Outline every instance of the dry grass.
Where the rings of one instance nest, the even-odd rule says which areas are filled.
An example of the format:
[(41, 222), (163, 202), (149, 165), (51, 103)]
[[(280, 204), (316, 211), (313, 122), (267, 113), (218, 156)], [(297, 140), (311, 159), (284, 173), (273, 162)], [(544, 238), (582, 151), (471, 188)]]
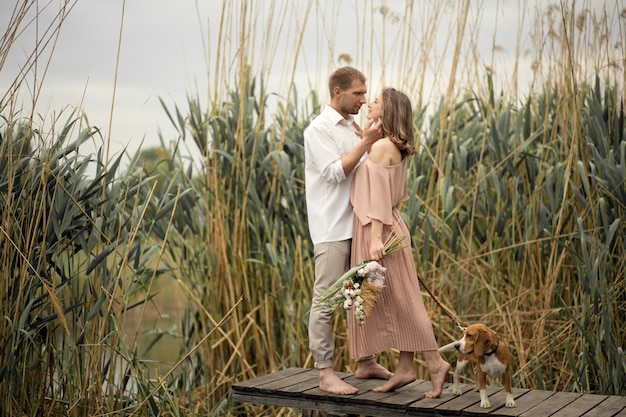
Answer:
[[(303, 194), (302, 131), (324, 102), (326, 76), (335, 66), (347, 63), (365, 69), (372, 90), (391, 84), (415, 97), (416, 121), (424, 147), (411, 166), (410, 199), (404, 207), (421, 276), (440, 301), (464, 323), (485, 321), (509, 341), (516, 359), (515, 386), (594, 392), (623, 391), (624, 302), (625, 234), (623, 87), (625, 82), (623, 39), (625, 11), (611, 2), (598, 16), (587, 3), (542, 8), (529, 1), (519, 4), (517, 22), (531, 24), (529, 39), (518, 39), (511, 59), (492, 38), (490, 63), (480, 53), (481, 23), (491, 18), (473, 2), (404, 2), (399, 8), (366, 1), (348, 17), (360, 40), (355, 51), (340, 50), (337, 28), (345, 24), (339, 3), (310, 2), (302, 4), (224, 1), (221, 15), (212, 20), (207, 49), (209, 86), (205, 109), (192, 97), (184, 110), (163, 106), (181, 136), (177, 146), (187, 146), (202, 158), (182, 161), (174, 147), (155, 164), (135, 159), (124, 169), (107, 157), (106, 144), (84, 117), (71, 118), (65, 126), (46, 129), (14, 110), (17, 93), (30, 73), (26, 72), (1, 96), (0, 199), (0, 300), (4, 317), (0, 332), (5, 342), (0, 371), (0, 402), (4, 412), (101, 415), (125, 410), (143, 416), (159, 410), (165, 415), (250, 412), (229, 407), (230, 383), (289, 366), (311, 366), (306, 329), (313, 270)], [(177, 360), (154, 374), (135, 334), (125, 334), (131, 324), (142, 328), (151, 312), (163, 312), (156, 292), (173, 287), (184, 295), (185, 309), (174, 332), (155, 328), (154, 344), (173, 333), (179, 340)], [(0, 69), (29, 9), (38, 3), (22, 1), (0, 44)], [(442, 345), (458, 335), (453, 325), (424, 294), (439, 341)], [(72, 151), (86, 140), (103, 143), (94, 179), (85, 175), (89, 162)], [(338, 319), (336, 368), (352, 370), (344, 321)], [(51, 47), (73, 2), (66, 2), (41, 43)], [(294, 83), (305, 72), (313, 91), (302, 100)], [(253, 408), (255, 415), (288, 415), (290, 411)], [(42, 64), (44, 48), (31, 55), (26, 68)], [(394, 351), (381, 356), (383, 365), (395, 366)], [(43, 78), (39, 78), (32, 93), (34, 105)], [(419, 377), (427, 377), (420, 360)]]

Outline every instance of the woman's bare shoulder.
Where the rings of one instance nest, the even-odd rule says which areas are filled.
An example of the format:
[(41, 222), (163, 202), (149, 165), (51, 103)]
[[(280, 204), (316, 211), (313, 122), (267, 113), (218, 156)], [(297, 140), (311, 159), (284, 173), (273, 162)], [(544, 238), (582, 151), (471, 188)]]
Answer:
[(394, 160), (398, 152), (396, 145), (387, 137), (385, 137), (377, 141), (372, 145), (369, 153), (369, 157), (372, 162), (379, 164), (390, 165), (394, 163)]

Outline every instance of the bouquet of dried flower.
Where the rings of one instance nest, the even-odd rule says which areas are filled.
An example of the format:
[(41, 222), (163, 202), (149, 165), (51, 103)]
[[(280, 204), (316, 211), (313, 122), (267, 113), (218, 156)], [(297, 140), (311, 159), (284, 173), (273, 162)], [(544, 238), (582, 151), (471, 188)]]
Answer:
[[(375, 304), (381, 291), (385, 285), (385, 276), (386, 268), (382, 266), (379, 262), (371, 260), (365, 260), (354, 266), (339, 278), (335, 283), (322, 293), (320, 303), (329, 309), (333, 310), (341, 306), (347, 310), (353, 308), (356, 317), (360, 325), (364, 324), (366, 318)], [(406, 246), (402, 244), (404, 237), (398, 237), (392, 233), (385, 243), (385, 256), (400, 251)]]

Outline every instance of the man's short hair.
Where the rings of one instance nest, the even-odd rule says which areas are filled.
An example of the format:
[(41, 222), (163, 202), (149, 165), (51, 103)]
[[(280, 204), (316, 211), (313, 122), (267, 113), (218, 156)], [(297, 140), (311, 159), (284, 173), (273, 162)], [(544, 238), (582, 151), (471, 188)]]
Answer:
[(330, 97), (333, 98), (333, 91), (336, 86), (343, 90), (348, 90), (356, 78), (365, 84), (366, 80), (365, 76), (362, 72), (355, 68), (350, 66), (345, 66), (335, 70), (329, 77), (329, 89)]

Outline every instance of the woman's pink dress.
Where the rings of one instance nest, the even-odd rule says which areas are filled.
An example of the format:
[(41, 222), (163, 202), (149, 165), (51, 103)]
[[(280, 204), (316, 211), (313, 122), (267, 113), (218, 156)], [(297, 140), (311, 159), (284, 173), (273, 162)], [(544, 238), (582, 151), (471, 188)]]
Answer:
[(407, 187), (407, 157), (400, 164), (388, 166), (376, 164), (368, 158), (355, 170), (350, 197), (355, 212), (351, 266), (369, 258), (371, 219), (379, 219), (383, 224), (383, 243), (392, 231), (398, 236), (406, 236), (403, 242), (406, 246), (402, 251), (387, 255), (379, 262), (387, 268), (384, 288), (363, 325), (359, 325), (352, 311), (348, 314), (349, 320), (350, 350), (352, 358), (357, 359), (394, 348), (400, 351), (420, 352), (438, 349), (430, 319), (424, 307), (410, 242), (409, 232), (396, 207), (400, 203), (408, 200)]

